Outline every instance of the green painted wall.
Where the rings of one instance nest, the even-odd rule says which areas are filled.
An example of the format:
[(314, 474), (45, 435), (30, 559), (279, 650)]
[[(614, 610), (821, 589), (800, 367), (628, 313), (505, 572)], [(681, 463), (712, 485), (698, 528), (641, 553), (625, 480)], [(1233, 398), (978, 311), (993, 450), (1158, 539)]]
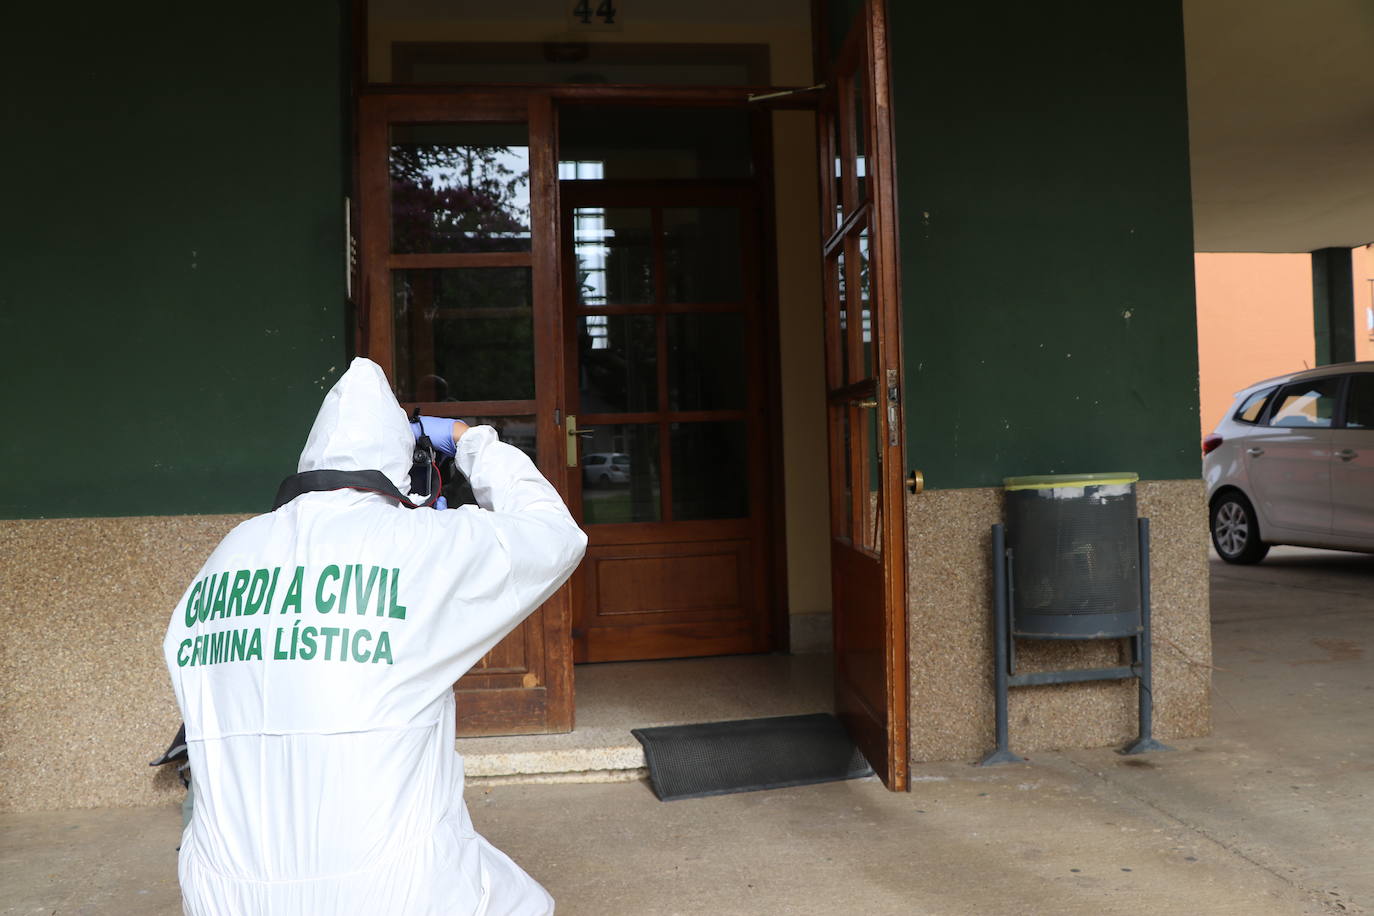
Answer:
[(1151, 480), (1199, 477), (1197, 361), (1182, 13), (1175, 3), (889, 3), (899, 211), (908, 466), (922, 469), (931, 488), (996, 486), (1004, 476), (1130, 469)]
[(337, 0), (232, 5), (79, 3), (23, 5), (6, 13), (7, 51), (0, 59), (6, 141), (0, 148), (5, 197), (0, 219), (0, 338), (6, 342), (0, 451), (0, 517), (184, 514), (265, 510), (281, 477), (291, 472), (321, 395), (343, 366), (345, 325), (342, 208), (346, 141), (344, 11)]

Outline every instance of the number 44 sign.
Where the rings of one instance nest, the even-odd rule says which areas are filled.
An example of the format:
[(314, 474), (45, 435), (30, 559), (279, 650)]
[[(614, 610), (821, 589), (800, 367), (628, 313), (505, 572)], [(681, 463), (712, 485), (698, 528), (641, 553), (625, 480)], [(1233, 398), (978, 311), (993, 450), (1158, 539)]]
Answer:
[(569, 16), (572, 25), (579, 28), (620, 29), (620, 11), (615, 0), (577, 0)]

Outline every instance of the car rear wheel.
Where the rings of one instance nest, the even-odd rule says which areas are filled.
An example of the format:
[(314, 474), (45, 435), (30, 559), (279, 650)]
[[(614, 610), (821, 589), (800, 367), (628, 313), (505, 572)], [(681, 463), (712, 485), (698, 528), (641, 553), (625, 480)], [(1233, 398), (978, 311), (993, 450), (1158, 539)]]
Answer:
[(1238, 492), (1229, 492), (1221, 495), (1214, 500), (1211, 510), (1211, 538), (1218, 554), (1225, 562), (1237, 564), (1252, 564), (1260, 562), (1269, 551), (1269, 545), (1261, 541), (1258, 521), (1253, 508), (1247, 499)]

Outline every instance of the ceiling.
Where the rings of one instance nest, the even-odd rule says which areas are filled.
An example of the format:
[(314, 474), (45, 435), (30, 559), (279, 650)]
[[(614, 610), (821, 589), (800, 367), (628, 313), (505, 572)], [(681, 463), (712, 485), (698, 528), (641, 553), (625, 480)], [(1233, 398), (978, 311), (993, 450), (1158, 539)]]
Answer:
[[(1374, 0), (1184, 0), (1195, 240), (1198, 251), (1301, 252), (1327, 247), (1352, 247), (1374, 241)], [(370, 14), (383, 19), (538, 20), (564, 8), (547, 0), (506, 0), (494, 6), (489, 0), (369, 0)], [(753, 0), (728, 6), (731, 22), (809, 23), (810, 0)], [(719, 5), (682, 3), (678, 0), (635, 0), (634, 21), (657, 22), (719, 19)], [(566, 27), (556, 14), (556, 27)]]
[(1197, 251), (1299, 252), (1328, 247), (1353, 247), (1374, 241), (1374, 0), (1184, 0), (1195, 237)]

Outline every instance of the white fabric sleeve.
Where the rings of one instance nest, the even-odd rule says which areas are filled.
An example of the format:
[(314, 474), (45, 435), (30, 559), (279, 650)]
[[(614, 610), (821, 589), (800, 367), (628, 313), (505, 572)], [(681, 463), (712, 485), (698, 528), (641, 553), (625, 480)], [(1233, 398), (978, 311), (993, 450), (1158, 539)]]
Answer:
[(570, 576), (585, 552), (587, 539), (572, 517), (557, 492), (522, 451), (498, 440), (496, 432), (490, 425), (471, 428), (457, 443), (456, 464), (467, 478), (481, 509), (463, 507), (470, 512), (481, 512), (504, 547), (510, 564), (510, 585), (524, 614), (541, 604)]

